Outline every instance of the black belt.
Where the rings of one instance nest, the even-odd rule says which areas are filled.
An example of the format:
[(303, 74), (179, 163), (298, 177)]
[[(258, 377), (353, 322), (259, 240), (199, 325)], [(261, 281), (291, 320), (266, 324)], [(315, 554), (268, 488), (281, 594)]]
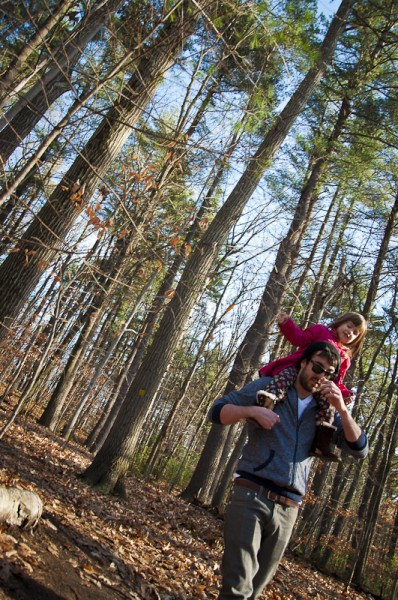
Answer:
[(277, 494), (270, 490), (249, 480), (239, 477), (234, 480), (234, 485), (245, 487), (250, 489), (258, 493), (262, 496), (270, 500), (285, 506), (299, 508), (300, 504), (289, 498), (285, 496)]

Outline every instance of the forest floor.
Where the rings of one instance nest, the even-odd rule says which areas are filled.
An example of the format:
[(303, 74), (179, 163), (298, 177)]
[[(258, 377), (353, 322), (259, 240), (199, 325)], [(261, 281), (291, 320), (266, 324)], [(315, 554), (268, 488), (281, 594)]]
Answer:
[[(129, 599), (138, 600), (209, 600), (217, 598), (222, 550), (222, 520), (200, 507), (188, 503), (167, 490), (132, 476), (127, 479), (128, 501), (95, 492), (76, 477), (90, 464), (93, 455), (75, 443), (68, 443), (46, 429), (27, 420), (18, 420), (0, 442), (0, 485), (21, 487), (36, 492), (42, 499), (44, 506), (43, 515), (33, 532), (0, 524), (0, 600), (112, 600)], [(273, 581), (261, 597), (272, 600), (347, 599), (351, 600), (370, 599), (371, 595), (349, 589), (346, 593), (343, 583), (334, 577), (323, 574), (301, 560), (287, 554)], [(0, 411), (0, 427), (4, 422), (4, 413)]]

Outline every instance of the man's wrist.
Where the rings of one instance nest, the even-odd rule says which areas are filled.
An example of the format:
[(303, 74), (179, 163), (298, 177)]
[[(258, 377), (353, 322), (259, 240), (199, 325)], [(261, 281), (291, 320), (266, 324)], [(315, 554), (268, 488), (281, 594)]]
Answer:
[(351, 416), (345, 405), (343, 407), (342, 406), (340, 411), (340, 409), (336, 409), (341, 418), (341, 419), (346, 418)]
[(358, 424), (355, 421), (347, 409), (345, 408), (340, 414), (341, 421), (343, 428), (344, 435), (347, 441), (351, 443), (356, 443), (360, 437), (362, 433), (362, 431)]

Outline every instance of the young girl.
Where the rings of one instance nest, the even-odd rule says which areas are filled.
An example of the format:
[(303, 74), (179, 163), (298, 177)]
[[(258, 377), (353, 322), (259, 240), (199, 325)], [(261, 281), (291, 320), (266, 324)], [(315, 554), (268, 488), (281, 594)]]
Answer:
[[(363, 316), (355, 312), (348, 312), (335, 319), (328, 327), (318, 324), (303, 330), (296, 325), (286, 312), (280, 311), (278, 319), (278, 323), (280, 330), (286, 339), (294, 346), (299, 346), (298, 350), (288, 356), (272, 362), (262, 367), (259, 372), (260, 377), (269, 376), (273, 378), (264, 390), (260, 390), (257, 394), (257, 403), (268, 408), (272, 409), (276, 403), (284, 400), (288, 389), (296, 380), (301, 355), (309, 344), (316, 341), (326, 341), (332, 343), (337, 349), (340, 355), (341, 363), (340, 369), (335, 382), (341, 391), (346, 404), (352, 403), (355, 394), (343, 384), (343, 378), (351, 363), (351, 358), (357, 354), (364, 340), (367, 329), (367, 323)], [(318, 403), (318, 408), (316, 416), (316, 435), (312, 452), (316, 456), (335, 462), (340, 460), (338, 456), (332, 452), (331, 441), (335, 428), (333, 424), (335, 409), (317, 392), (314, 397)]]

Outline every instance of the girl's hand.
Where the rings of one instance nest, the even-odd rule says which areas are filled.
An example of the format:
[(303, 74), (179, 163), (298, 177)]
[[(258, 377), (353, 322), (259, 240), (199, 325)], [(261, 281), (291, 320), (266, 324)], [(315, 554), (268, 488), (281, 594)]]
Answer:
[(283, 311), (280, 311), (278, 317), (278, 324), (282, 325), (290, 318), (287, 312)]

